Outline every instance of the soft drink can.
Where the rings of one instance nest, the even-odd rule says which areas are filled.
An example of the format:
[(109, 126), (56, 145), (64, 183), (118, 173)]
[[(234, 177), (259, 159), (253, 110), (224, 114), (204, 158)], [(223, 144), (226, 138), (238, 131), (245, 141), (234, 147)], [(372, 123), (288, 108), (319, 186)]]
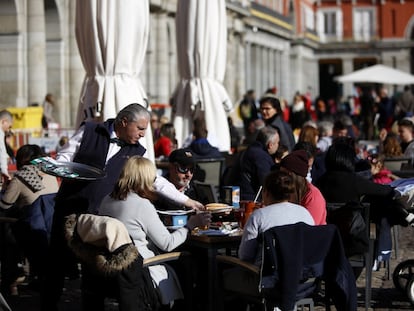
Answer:
[(240, 206), (240, 187), (238, 186), (232, 186), (232, 204), (234, 208), (239, 208)]

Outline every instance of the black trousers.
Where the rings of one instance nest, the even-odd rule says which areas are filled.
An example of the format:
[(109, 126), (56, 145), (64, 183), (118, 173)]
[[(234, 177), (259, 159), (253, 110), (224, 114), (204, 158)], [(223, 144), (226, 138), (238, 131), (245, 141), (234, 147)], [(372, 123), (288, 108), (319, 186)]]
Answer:
[(86, 199), (80, 199), (76, 200), (56, 200), (55, 209), (53, 219), (49, 248), (47, 254), (47, 267), (48, 267), (43, 280), (41, 280), (42, 285), (41, 294), (41, 311), (54, 311), (58, 310), (58, 304), (64, 288), (65, 272), (77, 264), (78, 261), (76, 257), (69, 247), (65, 237), (65, 226), (66, 216), (73, 214), (77, 214), (86, 213), (88, 204)]
[(13, 231), (13, 223), (0, 223), (0, 250), (1, 272), (1, 292), (6, 296), (10, 294), (10, 285), (19, 277), (20, 271), (18, 267), (18, 263), (22, 261), (22, 255), (18, 244)]

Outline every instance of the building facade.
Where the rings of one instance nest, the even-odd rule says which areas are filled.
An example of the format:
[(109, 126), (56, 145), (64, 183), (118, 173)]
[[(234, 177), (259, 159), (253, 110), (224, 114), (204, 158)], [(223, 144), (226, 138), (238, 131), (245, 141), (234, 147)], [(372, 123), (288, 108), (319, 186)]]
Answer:
[[(228, 43), (227, 48), (227, 61), (224, 85), (233, 103), (237, 103), (248, 89), (254, 89), (259, 96), (270, 87), (277, 86), (278, 95), (291, 101), (295, 92), (308, 93), (313, 98), (320, 96), (326, 100), (336, 99), (352, 94), (352, 85), (339, 85), (333, 80), (335, 76), (348, 73), (365, 66), (380, 63), (409, 72), (414, 72), (414, 13), (414, 0), (320, 0), (316, 1), (304, 0), (227, 0)], [(75, 125), (81, 87), (85, 72), (79, 56), (75, 35), (75, 18), (76, 0), (0, 0), (0, 107), (26, 107), (31, 104), (42, 104), (46, 93), (51, 93), (56, 97), (55, 119), (64, 127), (70, 127)], [(150, 0), (151, 27), (145, 64), (140, 76), (151, 104), (161, 106), (168, 105), (169, 99), (179, 80), (177, 68), (177, 50), (175, 40), (175, 15), (177, 0)]]

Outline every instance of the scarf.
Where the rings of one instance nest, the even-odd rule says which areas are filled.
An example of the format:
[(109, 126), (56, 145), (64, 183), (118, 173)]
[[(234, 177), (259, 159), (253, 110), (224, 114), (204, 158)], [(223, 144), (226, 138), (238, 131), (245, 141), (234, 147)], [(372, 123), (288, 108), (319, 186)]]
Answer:
[(25, 165), (13, 175), (17, 178), (28, 187), (31, 191), (36, 192), (41, 190), (45, 188), (42, 181), (43, 178), (40, 176), (39, 171), (40, 173), (39, 168), (33, 165)]

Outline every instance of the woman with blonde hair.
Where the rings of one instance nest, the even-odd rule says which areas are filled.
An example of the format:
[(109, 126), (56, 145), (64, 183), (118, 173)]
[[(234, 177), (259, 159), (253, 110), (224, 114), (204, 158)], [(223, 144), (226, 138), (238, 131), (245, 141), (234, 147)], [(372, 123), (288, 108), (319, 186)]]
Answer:
[[(153, 186), (156, 175), (156, 166), (149, 160), (139, 156), (133, 156), (127, 160), (122, 170), (119, 178), (112, 192), (104, 198), (100, 207), (99, 214), (113, 217), (124, 223), (139, 252), (144, 259), (155, 256), (154, 247), (167, 252), (171, 251), (185, 242), (189, 232), (194, 228), (203, 226), (209, 224), (212, 215), (206, 213), (202, 213), (190, 216), (185, 226), (170, 233), (160, 219), (152, 202), (157, 197)], [(161, 294), (161, 302), (166, 305), (177, 299), (183, 298), (183, 296), (180, 285), (173, 269), (167, 265), (157, 265), (149, 267), (150, 273), (154, 283)]]

